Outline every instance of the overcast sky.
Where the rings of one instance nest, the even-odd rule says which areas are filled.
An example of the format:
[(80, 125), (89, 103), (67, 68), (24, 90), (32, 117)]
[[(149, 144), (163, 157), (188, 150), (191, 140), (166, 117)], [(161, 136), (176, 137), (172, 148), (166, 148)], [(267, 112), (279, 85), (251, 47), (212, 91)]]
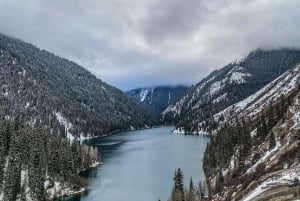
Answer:
[(300, 47), (300, 0), (164, 0), (25, 0), (0, 0), (0, 32), (13, 36), (34, 44), (41, 48), (75, 61), (93, 73), (102, 80), (124, 90), (145, 86), (172, 84), (195, 84), (214, 69), (219, 68), (234, 60), (247, 55), (249, 51), (259, 48), (294, 47)]

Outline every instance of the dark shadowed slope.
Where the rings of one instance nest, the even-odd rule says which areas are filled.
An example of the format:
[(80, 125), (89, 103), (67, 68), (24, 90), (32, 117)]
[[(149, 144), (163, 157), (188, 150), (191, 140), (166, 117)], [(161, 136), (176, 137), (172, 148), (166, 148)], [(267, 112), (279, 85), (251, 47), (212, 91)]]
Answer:
[(61, 58), (25, 42), (2, 35), (0, 35), (0, 84), (1, 88), (0, 95), (0, 111), (7, 116), (12, 116), (20, 112), (27, 121), (33, 124), (40, 124), (48, 126), (64, 135), (71, 132), (73, 136), (85, 135), (98, 136), (107, 134), (113, 131), (150, 126), (156, 124), (156, 118), (150, 113), (145, 110), (129, 97), (116, 88), (105, 83), (80, 66), (66, 59)]

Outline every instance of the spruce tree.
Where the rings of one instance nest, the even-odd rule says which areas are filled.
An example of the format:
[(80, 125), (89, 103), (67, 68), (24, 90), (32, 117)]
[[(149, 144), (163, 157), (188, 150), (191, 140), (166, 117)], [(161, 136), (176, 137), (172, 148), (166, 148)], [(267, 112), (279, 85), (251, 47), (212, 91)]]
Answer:
[(187, 201), (195, 201), (195, 191), (192, 178), (190, 178), (190, 182), (189, 191), (187, 199)]
[(4, 178), (4, 168), (5, 164), (6, 148), (6, 137), (5, 132), (3, 128), (3, 122), (0, 122), (1, 123), (0, 126), (0, 192), (2, 191), (2, 187)]
[(174, 181), (174, 187), (172, 193), (172, 201), (185, 201), (184, 188), (183, 176), (182, 172), (180, 168), (179, 167), (176, 171), (175, 169), (174, 179), (173, 177)]
[(274, 148), (276, 146), (276, 142), (275, 135), (273, 131), (271, 131), (270, 134), (269, 148), (270, 150)]

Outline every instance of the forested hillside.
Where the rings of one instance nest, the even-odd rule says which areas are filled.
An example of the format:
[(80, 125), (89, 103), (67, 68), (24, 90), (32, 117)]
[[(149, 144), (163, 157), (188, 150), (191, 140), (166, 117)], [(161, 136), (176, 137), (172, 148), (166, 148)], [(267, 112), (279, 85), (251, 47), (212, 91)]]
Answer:
[(23, 114), (24, 120), (32, 125), (40, 124), (49, 128), (53, 131), (59, 132), (62, 137), (67, 135), (77, 137), (81, 135), (98, 136), (108, 134), (113, 131), (138, 128), (155, 125), (157, 122), (156, 116), (145, 110), (134, 101), (119, 90), (103, 82), (82, 67), (72, 62), (54, 55), (46, 51), (41, 50), (30, 44), (0, 34), (0, 112), (6, 115), (6, 117), (11, 117), (18, 113)]
[(216, 122), (213, 116), (227, 107), (236, 103), (256, 92), (286, 71), (296, 65), (300, 60), (300, 50), (290, 49), (264, 50), (259, 49), (250, 53), (248, 56), (238, 61), (233, 62), (222, 68), (213, 72), (189, 90), (187, 94), (177, 102), (166, 109), (163, 113), (164, 121), (174, 123), (176, 127), (175, 132), (180, 133), (205, 134), (209, 134), (213, 131), (218, 128), (218, 123)]
[(49, 198), (67, 194), (76, 191), (81, 190), (84, 184), (78, 174), (78, 172), (89, 167), (98, 161), (98, 151), (94, 148), (81, 145), (75, 140), (71, 142), (52, 132), (48, 129), (43, 128), (39, 126), (35, 126), (29, 125), (22, 120), (24, 116), (16, 116), (14, 120), (8, 120), (2, 117), (0, 121), (0, 200), (7, 201), (13, 201), (17, 200), (24, 201), (42, 201)]
[(30, 44), (0, 34), (0, 162), (0, 200), (9, 201), (42, 201), (57, 196), (71, 194), (77, 191), (83, 191), (86, 184), (79, 176), (79, 172), (99, 162), (97, 149), (80, 144), (75, 138), (89, 136), (100, 136), (109, 134), (114, 131), (130, 129), (136, 129), (157, 124), (156, 116), (142, 107), (133, 100), (119, 90), (103, 82), (77, 64), (37, 48)]
[(216, 200), (241, 200), (242, 198), (248, 200), (265, 200), (285, 198), (298, 196), (298, 188), (289, 188), (287, 183), (299, 175), (300, 171), (299, 166), (300, 126), (300, 65), (298, 65), (272, 82), (255, 94), (233, 106), (232, 106), (219, 113), (225, 115), (224, 119), (215, 136), (212, 136), (210, 144), (207, 147), (204, 158), (204, 168), (209, 186), (211, 199)]
[(141, 88), (131, 90), (125, 93), (129, 94), (128, 95), (133, 97), (139, 101), (147, 104), (153, 107), (160, 113), (165, 110), (168, 106), (174, 103), (180, 99), (187, 91), (189, 87), (183, 86), (159, 86), (155, 87)]

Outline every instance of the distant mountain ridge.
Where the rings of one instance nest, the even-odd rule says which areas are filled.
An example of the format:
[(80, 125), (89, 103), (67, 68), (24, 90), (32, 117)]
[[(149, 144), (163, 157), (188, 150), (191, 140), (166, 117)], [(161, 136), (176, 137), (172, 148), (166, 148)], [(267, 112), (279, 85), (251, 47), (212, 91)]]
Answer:
[(185, 94), (189, 87), (181, 85), (177, 85), (179, 86), (159, 86), (153, 87), (139, 88), (131, 90), (126, 92), (129, 96), (133, 97), (137, 100), (146, 104), (150, 105), (160, 112), (164, 110), (170, 105), (174, 103), (178, 100)]
[(286, 49), (266, 50), (259, 49), (248, 54), (248, 56), (242, 59), (231, 63), (220, 69), (213, 72), (202, 80), (196, 85), (190, 88), (187, 94), (174, 104), (168, 107), (162, 114), (165, 122), (172, 122), (175, 124), (176, 128), (175, 132), (182, 133), (205, 134), (209, 134), (219, 126), (214, 120), (214, 115), (221, 111), (227, 107), (236, 103), (253, 94), (286, 71), (293, 67), (300, 62), (300, 50), (294, 49)]
[(0, 112), (6, 115), (12, 117), (17, 114), (22, 114), (29, 124), (41, 124), (54, 130), (58, 130), (61, 135), (68, 136), (99, 136), (108, 134), (114, 131), (145, 127), (157, 124), (157, 120), (155, 116), (147, 111), (118, 89), (105, 83), (80, 66), (72, 62), (62, 58), (17, 39), (11, 38), (4, 35), (0, 34), (0, 84), (1, 88), (0, 95)]

